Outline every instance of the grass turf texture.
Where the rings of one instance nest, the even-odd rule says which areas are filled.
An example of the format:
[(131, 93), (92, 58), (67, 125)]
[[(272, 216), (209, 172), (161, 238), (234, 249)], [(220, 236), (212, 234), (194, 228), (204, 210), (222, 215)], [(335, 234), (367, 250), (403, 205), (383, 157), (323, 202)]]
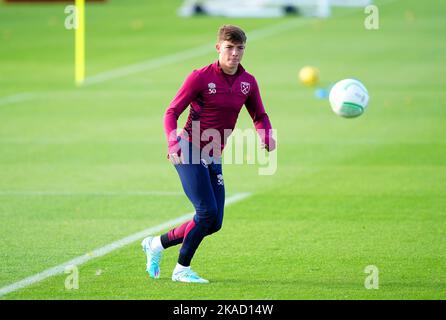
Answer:
[[(446, 299), (445, 251), (446, 207), (445, 81), (444, 42), (439, 40), (446, 25), (443, 1), (431, 1), (429, 6), (414, 0), (392, 2), (376, 1), (380, 9), (380, 30), (365, 31), (363, 10), (336, 10), (333, 17), (324, 21), (308, 20), (302, 25), (262, 39), (249, 41), (250, 32), (284, 22), (276, 19), (226, 19), (218, 18), (180, 19), (174, 15), (181, 1), (150, 2), (120, 1), (87, 5), (87, 76), (213, 42), (218, 25), (232, 22), (247, 29), (248, 43), (243, 65), (257, 77), (267, 110), (279, 135), (278, 170), (275, 176), (257, 176), (257, 166), (227, 165), (223, 168), (227, 193), (250, 191), (255, 195), (226, 209), (222, 231), (204, 240), (193, 261), (194, 270), (212, 282), (208, 286), (171, 283), (170, 276), (178, 254), (177, 247), (165, 252), (160, 281), (150, 280), (145, 272), (145, 257), (137, 242), (79, 267), (79, 290), (65, 290), (65, 273), (7, 295), (3, 299), (397, 299)], [(1, 286), (7, 285), (136, 232), (193, 210), (184, 196), (99, 195), (95, 192), (182, 191), (175, 170), (165, 161), (166, 145), (162, 129), (162, 113), (187, 73), (216, 59), (212, 52), (171, 65), (82, 88), (73, 87), (73, 33), (64, 29), (64, 4), (0, 5), (0, 97), (33, 91), (33, 99), (0, 106), (0, 234)], [(297, 75), (302, 65), (317, 65), (324, 85), (349, 76), (361, 79), (371, 94), (370, 108), (360, 118), (349, 120), (334, 116), (326, 100), (315, 100), (313, 90), (298, 84)], [(364, 289), (364, 268), (370, 264), (379, 268), (379, 290)], [(253, 127), (246, 111), (242, 110), (237, 128)], [(72, 195), (29, 195), (22, 191), (60, 191)]]

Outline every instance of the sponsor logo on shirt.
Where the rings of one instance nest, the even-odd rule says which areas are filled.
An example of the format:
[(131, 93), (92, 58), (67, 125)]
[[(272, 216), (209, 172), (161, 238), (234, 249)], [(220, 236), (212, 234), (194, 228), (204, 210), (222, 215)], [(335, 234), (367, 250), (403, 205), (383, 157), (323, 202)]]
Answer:
[(202, 165), (206, 168), (208, 168), (208, 164), (205, 159), (201, 159), (200, 161)]
[(224, 183), (223, 176), (222, 174), (218, 174), (217, 177), (217, 183), (218, 185), (222, 185), (223, 187)]
[(216, 84), (211, 82), (212, 83), (208, 83), (209, 94), (215, 94), (216, 92)]
[(241, 82), (241, 92), (246, 95), (249, 93), (250, 89), (250, 83), (248, 82)]

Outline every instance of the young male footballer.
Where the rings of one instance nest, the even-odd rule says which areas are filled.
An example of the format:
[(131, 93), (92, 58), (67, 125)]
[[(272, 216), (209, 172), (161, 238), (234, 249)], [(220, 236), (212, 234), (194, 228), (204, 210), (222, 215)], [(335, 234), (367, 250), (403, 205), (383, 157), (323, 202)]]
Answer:
[[(218, 231), (222, 226), (225, 197), (225, 190), (222, 173), (221, 154), (230, 132), (234, 129), (241, 107), (245, 105), (265, 149), (270, 152), (275, 149), (275, 141), (272, 136), (272, 126), (263, 105), (256, 79), (244, 69), (240, 63), (243, 57), (247, 38), (243, 30), (234, 25), (224, 25), (219, 29), (216, 50), (218, 54), (218, 61), (190, 73), (165, 112), (164, 119), (164, 128), (168, 142), (168, 158), (178, 173), (184, 192), (195, 208), (195, 214), (193, 219), (159, 236), (145, 238), (141, 244), (147, 256), (147, 272), (151, 278), (160, 278), (160, 262), (163, 250), (181, 243), (178, 261), (172, 273), (172, 281), (199, 283), (210, 282), (191, 270), (191, 260), (204, 237)], [(182, 132), (177, 136), (177, 121), (182, 112), (190, 105), (188, 118)]]

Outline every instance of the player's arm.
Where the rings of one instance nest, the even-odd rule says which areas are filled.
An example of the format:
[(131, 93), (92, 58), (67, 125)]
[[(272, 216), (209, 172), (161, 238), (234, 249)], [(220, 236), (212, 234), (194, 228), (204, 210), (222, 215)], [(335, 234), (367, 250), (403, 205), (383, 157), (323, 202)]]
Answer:
[(177, 138), (177, 123), (178, 119), (182, 113), (198, 95), (199, 91), (199, 75), (197, 71), (193, 71), (186, 79), (171, 102), (164, 115), (164, 130), (167, 138), (168, 146), (168, 159), (174, 164), (181, 164), (181, 150)]
[(269, 118), (266, 112), (260, 95), (260, 91), (257, 83), (254, 78), (253, 86), (247, 101), (246, 99), (245, 105), (253, 121), (255, 127), (261, 139), (262, 143), (262, 148), (264, 148), (268, 151), (272, 151), (275, 149), (276, 145), (274, 138), (272, 136), (272, 126), (270, 122)]

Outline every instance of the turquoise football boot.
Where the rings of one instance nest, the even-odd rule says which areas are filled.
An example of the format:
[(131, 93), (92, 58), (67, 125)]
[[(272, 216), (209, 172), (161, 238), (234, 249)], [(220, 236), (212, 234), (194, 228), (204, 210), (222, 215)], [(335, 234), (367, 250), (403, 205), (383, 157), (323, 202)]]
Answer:
[(175, 281), (189, 283), (209, 283), (209, 281), (198, 276), (195, 272), (190, 269), (186, 269), (178, 272), (173, 271), (175, 272), (172, 275), (172, 280)]
[(146, 238), (141, 242), (141, 243), (143, 250), (145, 253), (147, 257), (147, 266), (146, 270), (151, 278), (152, 278), (156, 279), (160, 277), (160, 267), (159, 267), (162, 254), (162, 250), (157, 252), (153, 250), (152, 251), (150, 244), (154, 237), (150, 236)]

